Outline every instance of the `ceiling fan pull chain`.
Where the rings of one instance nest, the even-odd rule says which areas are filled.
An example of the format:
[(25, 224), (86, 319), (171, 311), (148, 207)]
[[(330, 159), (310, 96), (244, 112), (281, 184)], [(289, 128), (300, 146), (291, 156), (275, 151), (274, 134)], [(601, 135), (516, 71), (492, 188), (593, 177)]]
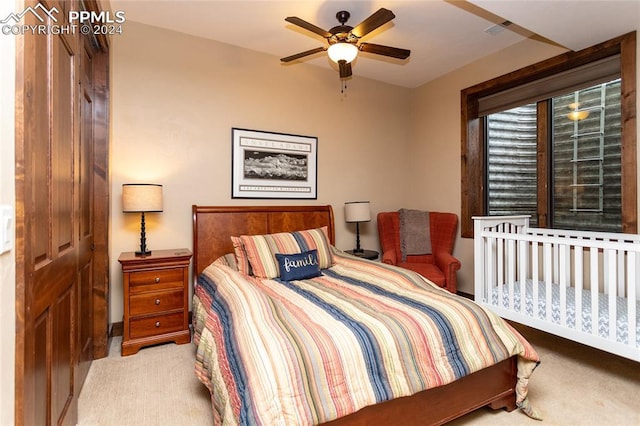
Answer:
[(345, 94), (344, 93), (345, 90), (346, 92), (347, 86), (346, 80), (342, 79), (340, 80), (341, 84), (341, 94)]

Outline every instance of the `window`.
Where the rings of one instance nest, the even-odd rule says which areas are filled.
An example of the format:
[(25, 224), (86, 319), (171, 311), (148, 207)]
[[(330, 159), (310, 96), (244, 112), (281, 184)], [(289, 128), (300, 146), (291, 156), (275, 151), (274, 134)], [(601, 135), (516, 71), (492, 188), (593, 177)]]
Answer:
[(529, 214), (535, 223), (537, 208), (536, 198), (537, 190), (537, 115), (536, 104), (529, 104), (488, 115), (485, 120), (487, 155), (486, 161), (487, 175), (486, 179), (487, 183), (487, 215)]
[[(487, 215), (530, 214), (532, 226), (538, 226), (538, 194), (543, 194), (543, 201), (550, 200), (550, 218), (547, 225), (556, 228), (616, 232), (621, 232), (622, 226), (621, 211), (621, 167), (620, 78), (549, 99), (538, 101), (548, 103), (552, 116), (547, 118), (552, 128), (547, 141), (537, 137), (537, 102), (487, 115), (484, 119), (486, 153), (487, 187), (486, 196)], [(537, 143), (543, 144), (541, 151), (546, 152), (543, 146), (549, 146), (549, 186), (546, 179), (537, 179)]]
[(620, 92), (621, 80), (617, 79), (553, 99), (551, 167), (552, 192), (551, 197), (551, 219), (549, 225), (555, 228), (568, 229), (578, 229), (609, 232), (622, 232), (621, 151)]
[(636, 153), (635, 92), (635, 32), (578, 52), (570, 52), (462, 91), (462, 237), (473, 237), (472, 215), (530, 214), (533, 226), (636, 233), (637, 201)]

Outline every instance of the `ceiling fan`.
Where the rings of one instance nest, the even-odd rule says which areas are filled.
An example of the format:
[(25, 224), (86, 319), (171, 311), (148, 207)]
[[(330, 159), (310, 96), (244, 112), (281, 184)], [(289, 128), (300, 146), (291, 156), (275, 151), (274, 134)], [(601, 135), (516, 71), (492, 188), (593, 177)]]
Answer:
[(326, 38), (329, 45), (324, 47), (320, 47), (289, 56), (281, 59), (282, 62), (290, 62), (319, 52), (328, 51), (329, 58), (339, 65), (340, 78), (345, 79), (352, 75), (351, 63), (356, 57), (359, 51), (366, 52), (401, 59), (409, 58), (410, 50), (369, 43), (358, 43), (359, 39), (395, 18), (394, 13), (385, 8), (381, 8), (355, 27), (346, 25), (351, 13), (345, 11), (340, 11), (335, 15), (340, 24), (327, 31), (297, 17), (286, 17), (286, 21)]

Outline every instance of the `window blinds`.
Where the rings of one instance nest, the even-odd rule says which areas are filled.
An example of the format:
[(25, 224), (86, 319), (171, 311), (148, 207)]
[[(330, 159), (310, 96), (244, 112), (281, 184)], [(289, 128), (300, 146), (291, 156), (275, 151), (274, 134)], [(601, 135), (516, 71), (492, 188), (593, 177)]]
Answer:
[(620, 55), (618, 54), (547, 77), (516, 87), (479, 98), (478, 105), (479, 116), (484, 116), (542, 100), (547, 99), (620, 78)]

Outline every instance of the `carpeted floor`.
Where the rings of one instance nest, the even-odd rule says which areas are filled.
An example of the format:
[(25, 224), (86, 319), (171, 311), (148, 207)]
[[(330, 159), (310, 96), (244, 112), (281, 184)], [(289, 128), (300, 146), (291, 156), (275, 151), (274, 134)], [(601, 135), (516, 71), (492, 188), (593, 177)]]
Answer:
[[(543, 422), (531, 420), (518, 410), (510, 413), (483, 408), (454, 421), (452, 425), (640, 425), (640, 364), (523, 326), (517, 327), (539, 352), (542, 362), (533, 374), (530, 384), (530, 400), (544, 416)], [(159, 425), (168, 426), (209, 425), (213, 424), (208, 390), (198, 381), (193, 372), (194, 347), (190, 344), (186, 345), (168, 344), (144, 349), (135, 355), (120, 357), (120, 339), (114, 337), (109, 357), (93, 362), (79, 399), (79, 425), (124, 426), (128, 425), (145, 426)]]
[(146, 348), (133, 355), (121, 357), (120, 352), (121, 337), (113, 338), (108, 357), (93, 362), (79, 397), (78, 425), (128, 426), (177, 425), (184, 426), (204, 426), (213, 424), (209, 391), (194, 375), (194, 346), (190, 344), (179, 345), (169, 344)]

